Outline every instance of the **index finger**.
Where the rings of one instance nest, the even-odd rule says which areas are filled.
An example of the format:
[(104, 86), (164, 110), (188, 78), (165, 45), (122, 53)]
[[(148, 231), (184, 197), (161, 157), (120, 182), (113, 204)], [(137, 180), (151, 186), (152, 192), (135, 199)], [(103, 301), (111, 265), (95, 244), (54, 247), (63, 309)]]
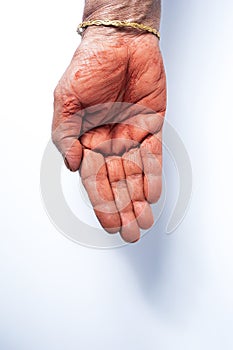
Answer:
[(94, 209), (96, 215), (104, 229), (110, 233), (115, 233), (119, 231), (121, 226), (121, 220), (119, 214), (114, 201), (114, 198), (110, 184), (108, 179), (106, 166), (104, 158), (101, 154), (90, 150), (85, 150), (81, 168), (80, 171), (82, 181), (86, 189)]

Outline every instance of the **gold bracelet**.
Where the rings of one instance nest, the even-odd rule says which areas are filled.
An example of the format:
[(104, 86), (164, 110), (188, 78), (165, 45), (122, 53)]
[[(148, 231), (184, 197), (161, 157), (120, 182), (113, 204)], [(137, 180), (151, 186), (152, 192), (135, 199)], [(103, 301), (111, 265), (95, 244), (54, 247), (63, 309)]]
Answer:
[(83, 31), (80, 29), (84, 29), (89, 26), (101, 26), (101, 25), (105, 26), (124, 27), (129, 27), (134, 28), (152, 33), (153, 34), (159, 39), (160, 39), (160, 35), (159, 31), (151, 27), (141, 24), (134, 22), (125, 21), (115, 20), (93, 20), (91, 21), (85, 21), (78, 25), (77, 30), (78, 34), (82, 35)]

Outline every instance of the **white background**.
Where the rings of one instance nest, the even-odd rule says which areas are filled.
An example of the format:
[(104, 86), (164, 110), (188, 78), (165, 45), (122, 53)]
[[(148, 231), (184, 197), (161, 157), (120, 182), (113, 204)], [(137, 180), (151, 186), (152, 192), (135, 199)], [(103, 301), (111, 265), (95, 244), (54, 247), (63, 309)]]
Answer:
[(53, 90), (79, 42), (75, 29), (82, 16), (83, 1), (6, 1), (0, 10), (1, 56), (0, 74), (1, 92), (1, 133), (0, 232), (1, 236), (0, 253), (0, 350), (130, 349), (135, 350), (208, 349), (233, 349), (233, 283), (232, 174), (232, 84), (233, 78), (232, 1), (194, 0), (163, 1), (162, 36), (161, 45), (168, 78), (168, 109), (167, 118), (181, 135), (191, 158), (194, 178), (193, 196), (189, 211), (183, 223), (173, 235), (167, 236), (157, 227), (137, 244), (119, 249), (106, 251), (90, 249), (80, 246), (63, 237), (52, 225), (43, 208), (39, 186), (40, 162), (45, 147), (49, 139), (52, 114)]

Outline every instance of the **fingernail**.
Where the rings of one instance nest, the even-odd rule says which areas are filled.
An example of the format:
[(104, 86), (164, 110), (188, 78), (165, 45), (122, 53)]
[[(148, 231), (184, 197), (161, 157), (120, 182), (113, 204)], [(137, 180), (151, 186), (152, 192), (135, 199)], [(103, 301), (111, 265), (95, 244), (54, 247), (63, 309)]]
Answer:
[(139, 238), (135, 240), (130, 242), (132, 244), (134, 244), (138, 242), (139, 240)]
[(64, 162), (67, 168), (71, 171), (71, 170), (68, 160), (67, 162), (67, 158), (64, 158)]

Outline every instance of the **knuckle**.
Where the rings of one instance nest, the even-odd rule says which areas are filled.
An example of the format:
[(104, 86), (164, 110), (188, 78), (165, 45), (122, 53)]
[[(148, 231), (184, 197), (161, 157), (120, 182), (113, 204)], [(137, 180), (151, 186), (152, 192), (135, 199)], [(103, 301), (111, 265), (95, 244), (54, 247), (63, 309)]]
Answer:
[(56, 101), (61, 97), (61, 88), (59, 83), (55, 88), (53, 94), (55, 102)]
[(51, 138), (53, 143), (57, 146), (58, 146), (59, 140), (58, 134), (56, 130), (54, 131), (52, 131)]

